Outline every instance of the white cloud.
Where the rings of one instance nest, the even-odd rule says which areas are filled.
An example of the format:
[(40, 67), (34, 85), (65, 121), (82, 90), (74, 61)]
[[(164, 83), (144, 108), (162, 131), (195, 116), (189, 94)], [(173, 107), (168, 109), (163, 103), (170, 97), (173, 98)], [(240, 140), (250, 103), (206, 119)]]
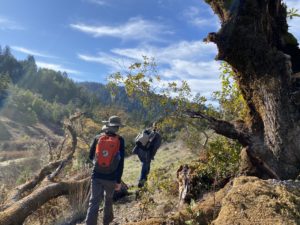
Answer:
[(140, 48), (114, 49), (111, 50), (111, 54), (106, 54), (100, 53), (95, 56), (81, 54), (77, 54), (79, 58), (85, 61), (103, 64), (109, 66), (113, 72), (115, 72), (128, 67), (132, 63), (142, 60), (142, 56), (153, 57), (158, 65), (160, 74), (164, 80), (173, 81), (184, 80), (188, 81), (194, 93), (199, 92), (209, 95), (220, 88), (219, 73), (219, 62), (215, 61), (214, 58), (217, 53), (217, 49), (215, 45), (211, 43), (207, 44), (200, 41), (193, 41), (189, 42), (185, 41), (181, 41), (181, 42), (170, 45), (166, 47), (157, 47), (150, 45), (144, 45)]
[(19, 25), (15, 22), (11, 20), (4, 17), (1, 17), (0, 15), (0, 30), (24, 30), (24, 28)]
[(11, 46), (12, 49), (18, 52), (24, 53), (30, 55), (42, 57), (49, 58), (57, 58), (57, 57), (45, 54), (38, 51), (29, 49), (24, 47), (16, 46)]
[(91, 35), (94, 37), (101, 37), (108, 36), (118, 38), (125, 40), (131, 40), (154, 41), (163, 41), (160, 36), (164, 34), (169, 34), (172, 32), (167, 31), (166, 27), (158, 23), (150, 21), (145, 20), (141, 18), (132, 18), (126, 23), (121, 25), (115, 26), (98, 26), (88, 25), (83, 23), (71, 24), (69, 25), (74, 29)]
[(51, 69), (57, 71), (66, 72), (72, 74), (81, 74), (81, 72), (79, 71), (67, 68), (66, 68), (63, 66), (59, 64), (54, 64), (38, 61), (36, 63), (38, 67), (43, 68)]
[(208, 19), (207, 18), (195, 17), (197, 18), (193, 18), (190, 22), (196, 26), (201, 28), (202, 27), (213, 27), (217, 29), (219, 29), (221, 27), (219, 22), (218, 22), (216, 18), (212, 18)]
[(164, 77), (168, 79), (173, 79), (180, 78), (185, 79), (196, 78), (194, 77), (201, 78), (212, 79), (214, 74), (218, 74), (219, 63), (213, 60), (214, 56), (218, 53), (215, 45), (211, 43), (207, 44), (201, 41), (195, 41), (191, 42), (183, 41), (178, 43), (170, 45), (164, 48), (160, 48), (151, 46), (145, 46), (141, 48), (125, 49), (113, 49), (112, 52), (114, 54), (132, 59), (135, 61), (140, 60), (142, 55), (155, 58), (156, 62), (159, 64), (164, 64), (164, 69), (160, 71)]
[(190, 41), (192, 42), (184, 41), (179, 42), (163, 48), (156, 47), (149, 45), (145, 45), (139, 48), (123, 49), (111, 49), (112, 53), (130, 58), (137, 60), (141, 59), (141, 55), (145, 55), (149, 57), (154, 57), (158, 63), (168, 63), (172, 60), (179, 59), (193, 61), (207, 60), (207, 58), (213, 58), (217, 53), (217, 49), (214, 43), (205, 43), (201, 41)]
[[(183, 12), (183, 15), (186, 20), (191, 24), (199, 28), (205, 28), (210, 27), (214, 29), (219, 29), (220, 27), (220, 23), (218, 20), (217, 16), (211, 14), (211, 11), (205, 12), (204, 13), (202, 8), (196, 7), (191, 6)], [(208, 17), (207, 14), (211, 15)]]
[(186, 79), (192, 91), (193, 96), (194, 95), (198, 93), (210, 100), (212, 99), (212, 92), (221, 89), (221, 83), (219, 79), (213, 79), (209, 80), (203, 79)]
[(219, 68), (220, 64), (218, 62), (214, 61), (209, 61), (205, 62), (201, 61), (197, 62), (193, 62), (182, 60), (173, 60), (170, 64), (170, 68), (162, 71), (162, 75), (167, 78), (172, 79), (176, 78), (187, 79), (205, 79), (209, 80), (217, 78), (219, 73)]
[[(289, 29), (290, 32), (294, 35), (295, 35), (299, 42), (300, 40), (300, 18), (298, 17), (294, 17), (292, 20), (288, 19)], [(298, 9), (300, 12), (300, 1), (292, 0), (286, 0), (284, 1), (287, 5), (289, 10), (289, 8), (291, 8)]]
[(134, 61), (134, 60), (119, 56), (111, 55), (102, 53), (95, 56), (88, 55), (84, 54), (77, 54), (78, 58), (84, 61), (89, 62), (97, 63), (109, 66), (110, 68), (110, 72), (114, 72), (126, 69), (128, 68), (128, 66), (135, 62)]

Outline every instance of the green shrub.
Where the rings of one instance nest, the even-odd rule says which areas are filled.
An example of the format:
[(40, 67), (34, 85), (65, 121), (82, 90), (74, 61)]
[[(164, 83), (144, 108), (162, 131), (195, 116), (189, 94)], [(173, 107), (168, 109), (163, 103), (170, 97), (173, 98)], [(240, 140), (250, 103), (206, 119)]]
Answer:
[(190, 186), (192, 187), (187, 194), (186, 201), (189, 202), (193, 199), (197, 199), (201, 197), (204, 193), (211, 190), (220, 188), (226, 184), (227, 181), (237, 173), (239, 165), (239, 154), (241, 147), (237, 142), (233, 141), (221, 136), (218, 136), (212, 141), (208, 144), (207, 153), (207, 159), (204, 161), (196, 161), (189, 166), (191, 170), (190, 179)]
[(242, 146), (236, 141), (231, 140), (222, 136), (218, 136), (217, 138), (209, 143), (208, 152), (208, 167), (212, 174), (216, 175), (221, 178), (225, 178), (229, 176), (235, 175), (238, 169), (239, 165), (239, 156), (241, 149)]

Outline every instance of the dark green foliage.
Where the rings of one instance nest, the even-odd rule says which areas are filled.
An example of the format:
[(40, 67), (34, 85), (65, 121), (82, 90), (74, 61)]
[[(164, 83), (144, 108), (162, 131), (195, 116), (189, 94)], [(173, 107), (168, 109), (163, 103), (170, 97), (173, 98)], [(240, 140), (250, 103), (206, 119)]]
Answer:
[(38, 93), (46, 100), (50, 102), (58, 102), (66, 104), (70, 101), (75, 97), (80, 96), (80, 90), (73, 81), (69, 79), (64, 77), (60, 72), (56, 72), (52, 70), (44, 69), (39, 69), (37, 72), (29, 71), (25, 74), (23, 79), (17, 84), (23, 88), (28, 89), (36, 93)]
[(31, 125), (36, 123), (37, 121), (37, 116), (31, 106), (32, 98), (33, 94), (29, 91), (20, 90), (20, 89), (12, 87), (10, 91), (10, 95), (7, 100), (5, 107), (3, 109), (1, 114), (6, 116), (18, 122), (20, 122), (26, 125)]
[(0, 73), (3, 74), (8, 74), (13, 83), (16, 83), (21, 77), (23, 73), (23, 68), (21, 64), (13, 57), (10, 51), (9, 47), (5, 47), (2, 53), (1, 55), (0, 53)]
[(105, 106), (110, 106), (114, 105), (129, 113), (131, 117), (139, 121), (149, 120), (153, 122), (157, 116), (160, 110), (159, 106), (150, 108), (146, 107), (138, 97), (134, 96), (129, 96), (126, 92), (124, 87), (117, 87), (116, 90), (112, 91), (111, 87), (99, 83), (91, 82), (83, 82), (78, 84), (81, 87), (86, 91), (90, 91), (93, 95), (92, 98), (96, 101)]
[(33, 125), (39, 120), (43, 122), (60, 123), (62, 119), (78, 108), (82, 109), (83, 111), (91, 106), (91, 99), (89, 94), (85, 92), (74, 82), (62, 73), (46, 69), (37, 69), (37, 67), (33, 56), (28, 56), (27, 60), (18, 61), (12, 56), (8, 47), (7, 47), (0, 53), (0, 100), (1, 114), (21, 123), (28, 125)]
[(9, 75), (7, 73), (3, 74), (0, 73), (0, 108), (3, 105), (6, 98), (8, 94), (9, 85), (11, 82)]
[(238, 170), (239, 164), (239, 156), (241, 149), (241, 145), (236, 141), (231, 140), (226, 138), (222, 136), (219, 136), (214, 140), (209, 143), (208, 154), (208, 173), (221, 179), (234, 176)]

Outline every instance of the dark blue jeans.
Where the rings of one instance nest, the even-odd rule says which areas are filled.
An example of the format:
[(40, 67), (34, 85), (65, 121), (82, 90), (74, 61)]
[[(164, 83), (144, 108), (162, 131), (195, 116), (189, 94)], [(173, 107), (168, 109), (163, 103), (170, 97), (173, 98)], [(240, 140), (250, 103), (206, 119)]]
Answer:
[(146, 181), (147, 179), (147, 177), (150, 171), (150, 168), (151, 160), (146, 160), (148, 161), (142, 162), (142, 166), (140, 178), (140, 181)]

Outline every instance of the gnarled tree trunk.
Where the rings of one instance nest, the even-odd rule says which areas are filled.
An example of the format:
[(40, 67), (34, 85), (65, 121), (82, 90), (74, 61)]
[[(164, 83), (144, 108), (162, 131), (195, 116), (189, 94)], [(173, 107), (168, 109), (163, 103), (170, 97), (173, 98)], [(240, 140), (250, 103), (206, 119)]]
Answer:
[[(231, 65), (237, 74), (235, 78), (247, 103), (250, 112), (249, 121), (245, 122), (244, 130), (235, 129), (233, 124), (227, 124), (231, 131), (222, 131), (218, 133), (238, 140), (245, 146), (245, 150), (258, 176), (264, 178), (290, 179), (299, 175), (300, 169), (300, 108), (296, 101), (298, 91), (297, 80), (293, 78), (293, 74), (300, 72), (300, 52), (297, 41), (288, 31), (286, 6), (279, 0), (206, 0), (221, 20), (222, 28), (216, 33), (210, 33), (205, 40), (216, 43), (219, 51), (217, 59), (226, 61)], [(214, 120), (216, 124), (223, 121)]]

